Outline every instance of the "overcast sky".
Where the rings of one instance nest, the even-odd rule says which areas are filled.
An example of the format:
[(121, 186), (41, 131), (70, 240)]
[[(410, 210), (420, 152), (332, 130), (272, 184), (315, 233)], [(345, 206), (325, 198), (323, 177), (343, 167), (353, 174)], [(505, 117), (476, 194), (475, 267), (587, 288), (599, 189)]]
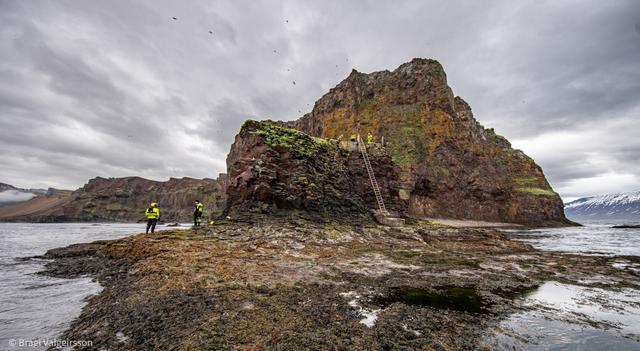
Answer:
[(115, 177), (134, 175), (160, 180), (170, 177), (214, 177), (225, 170), (225, 155), (242, 122), (248, 118), (294, 119), (311, 110), (314, 101), (347, 76), (352, 68), (365, 72), (392, 69), (415, 57), (433, 58), (443, 63), (451, 88), (471, 105), (476, 118), (487, 127), (492, 127), (541, 164), (553, 187), (567, 200), (585, 195), (640, 190), (640, 5), (639, 1), (474, 1), (235, 1), (34, 1), (0, 0), (0, 181), (22, 187), (55, 187), (75, 189), (94, 176)]

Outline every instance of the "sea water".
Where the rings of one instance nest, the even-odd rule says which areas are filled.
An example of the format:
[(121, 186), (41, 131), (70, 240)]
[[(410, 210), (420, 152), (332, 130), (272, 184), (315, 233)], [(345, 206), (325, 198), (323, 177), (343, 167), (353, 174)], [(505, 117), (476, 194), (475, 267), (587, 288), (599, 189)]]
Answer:
[[(549, 280), (532, 292), (517, 299), (516, 304), (524, 307), (526, 311), (513, 314), (500, 322), (495, 333), (490, 336), (492, 347), (501, 350), (640, 350), (640, 290), (627, 288), (612, 290), (593, 287), (572, 285)], [(506, 231), (512, 239), (525, 242), (540, 250), (563, 253), (586, 255), (611, 256), (640, 256), (640, 229), (611, 228), (622, 223), (594, 221), (582, 223), (583, 227), (552, 228), (525, 230), (512, 230)], [(620, 269), (628, 269), (640, 272), (640, 263), (623, 263), (626, 258), (620, 258), (620, 263), (614, 260), (613, 266)]]
[(546, 228), (529, 230), (507, 230), (513, 239), (525, 242), (540, 250), (547, 251), (574, 253), (584, 255), (620, 255), (640, 256), (640, 228), (613, 228), (613, 226), (622, 224), (613, 222), (590, 221), (592, 222), (583, 222), (581, 227)]
[[(73, 279), (64, 279), (35, 274), (43, 269), (48, 260), (22, 258), (43, 255), (47, 250), (77, 243), (83, 243), (106, 239), (115, 239), (145, 231), (145, 224), (94, 224), (74, 223), (54, 224), (0, 223), (0, 350), (25, 349), (34, 348), (23, 346), (35, 342), (50, 342), (60, 335), (79, 314), (87, 298), (101, 290), (100, 285), (88, 277)], [(39, 349), (48, 349), (42, 345)], [(161, 225), (158, 230), (164, 229)]]

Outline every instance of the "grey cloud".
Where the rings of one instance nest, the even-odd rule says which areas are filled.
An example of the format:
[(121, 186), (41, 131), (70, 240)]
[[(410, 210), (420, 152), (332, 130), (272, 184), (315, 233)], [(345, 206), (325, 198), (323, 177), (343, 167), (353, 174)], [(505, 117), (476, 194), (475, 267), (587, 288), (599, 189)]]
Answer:
[(0, 193), (0, 203), (4, 203), (19, 202), (28, 200), (36, 196), (35, 194), (21, 192), (16, 190), (9, 190), (1, 192)]
[[(432, 57), (442, 62), (454, 91), (470, 103), (478, 120), (512, 140), (523, 141), (524, 149), (541, 164), (553, 185), (561, 191), (575, 182), (612, 173), (636, 176), (640, 188), (640, 145), (633, 138), (639, 134), (640, 58), (639, 5), (631, 0), (604, 3), (599, 1), (544, 2), (534, 1), (356, 1), (352, 2), (272, 1), (173, 2), (169, 1), (111, 1), (89, 2), (66, 0), (38, 3), (10, 0), (0, 2), (0, 180), (24, 187), (77, 187), (93, 176), (139, 175), (161, 180), (173, 176), (212, 177), (224, 170), (224, 158), (239, 127), (246, 118), (294, 119), (311, 110), (314, 101), (347, 76), (352, 68), (365, 72), (392, 69), (414, 57)], [(542, 138), (560, 130), (567, 131), (585, 146), (563, 143), (562, 136)], [(558, 143), (552, 151), (540, 144)]]
[(208, 119), (204, 121), (193, 131), (199, 135), (204, 139), (210, 139), (214, 140), (216, 145), (222, 151), (227, 150), (233, 141), (242, 123), (246, 120), (256, 118), (251, 111), (247, 109), (247, 104), (243, 104), (233, 100), (225, 99), (213, 107), (208, 112)]

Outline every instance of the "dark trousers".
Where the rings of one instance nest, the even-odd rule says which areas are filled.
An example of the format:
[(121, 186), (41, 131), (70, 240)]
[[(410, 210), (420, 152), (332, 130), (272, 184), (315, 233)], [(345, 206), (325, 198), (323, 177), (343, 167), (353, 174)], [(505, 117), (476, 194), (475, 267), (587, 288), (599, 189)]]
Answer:
[(150, 228), (151, 228), (151, 233), (154, 233), (155, 228), (158, 220), (156, 219), (148, 219), (147, 222), (146, 233), (148, 233)]
[(194, 221), (194, 226), (200, 226), (201, 221), (202, 217), (202, 213), (200, 212), (195, 212), (193, 217)]

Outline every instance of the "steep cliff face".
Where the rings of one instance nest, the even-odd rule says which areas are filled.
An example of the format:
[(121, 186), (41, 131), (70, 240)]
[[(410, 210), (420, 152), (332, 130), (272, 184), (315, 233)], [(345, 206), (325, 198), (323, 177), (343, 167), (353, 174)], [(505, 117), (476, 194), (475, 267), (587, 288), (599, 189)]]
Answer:
[(158, 202), (162, 213), (162, 219), (166, 221), (190, 221), (194, 199), (200, 199), (205, 205), (206, 216), (220, 212), (223, 201), (223, 191), (219, 181), (211, 179), (173, 178), (165, 182), (154, 181), (138, 177), (114, 178), (104, 178), (98, 177), (91, 180), (83, 187), (71, 193), (67, 192), (52, 191), (44, 196), (40, 196), (19, 205), (7, 207), (0, 210), (0, 220), (7, 221), (66, 222), (71, 221), (113, 221), (130, 222), (144, 219), (144, 210), (150, 202)]
[[(229, 183), (226, 191), (227, 199), (226, 212), (235, 217), (254, 215), (258, 213), (267, 214), (297, 213), (305, 217), (340, 220), (346, 218), (350, 220), (358, 217), (366, 218), (375, 207), (375, 198), (368, 184), (364, 167), (357, 151), (350, 151), (340, 147), (337, 141), (311, 137), (294, 129), (284, 128), (270, 122), (247, 121), (242, 127), (231, 148), (227, 161)], [(383, 195), (390, 204), (400, 211), (403, 207), (397, 197), (398, 183), (398, 173), (389, 156), (372, 148), (372, 161), (381, 172), (379, 181)]]
[(456, 97), (448, 86), (444, 70), (436, 60), (415, 59), (402, 65), (392, 72), (386, 71), (365, 74), (355, 71), (316, 102), (312, 112), (287, 125), (316, 137), (343, 139), (354, 133), (359, 123), (361, 135), (372, 133), (377, 143), (384, 137), (386, 148), (400, 171), (400, 183), (399, 196), (408, 201), (408, 209), (411, 214), (418, 215), (511, 222), (529, 224), (549, 224), (566, 222), (560, 197), (552, 190), (541, 169), (532, 159), (519, 150), (513, 149), (507, 140), (490, 129), (486, 129), (475, 120), (470, 107), (462, 98)]

